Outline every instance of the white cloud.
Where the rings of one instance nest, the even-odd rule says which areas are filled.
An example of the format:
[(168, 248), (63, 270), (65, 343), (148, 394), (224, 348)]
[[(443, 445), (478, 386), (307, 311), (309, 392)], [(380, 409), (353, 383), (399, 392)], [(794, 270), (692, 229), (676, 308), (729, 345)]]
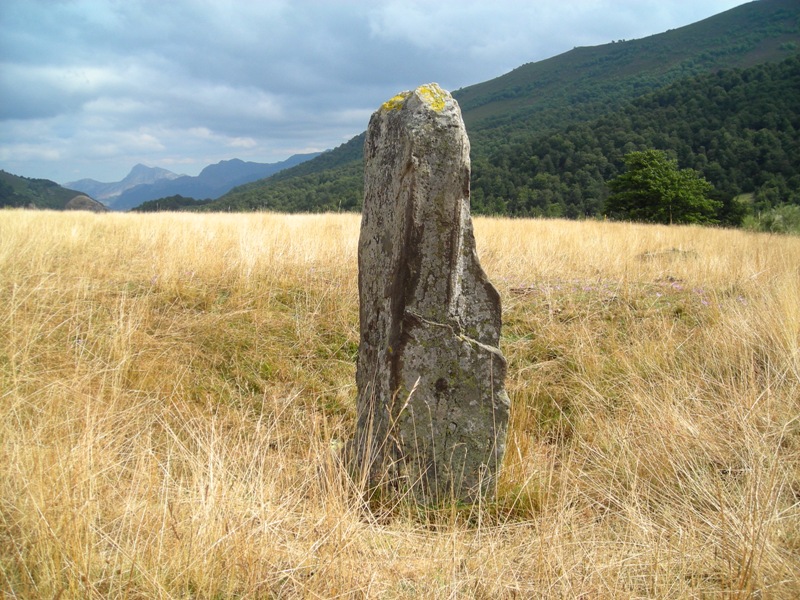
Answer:
[(258, 143), (253, 138), (243, 137), (237, 137), (229, 140), (226, 144), (229, 147), (234, 148), (238, 148), (249, 149), (257, 147)]
[(4, 145), (0, 147), (0, 160), (5, 161), (17, 160), (28, 161), (56, 161), (61, 160), (62, 156), (58, 149), (38, 144), (28, 144), (20, 143), (12, 146)]

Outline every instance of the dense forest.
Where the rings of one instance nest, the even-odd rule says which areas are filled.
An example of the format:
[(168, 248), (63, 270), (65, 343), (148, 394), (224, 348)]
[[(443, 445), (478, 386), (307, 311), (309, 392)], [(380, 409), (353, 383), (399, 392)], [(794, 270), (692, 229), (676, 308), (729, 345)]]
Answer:
[(636, 100), (617, 111), (593, 121), (571, 125), (564, 129), (511, 144), (499, 136), (487, 141), (488, 152), (474, 161), (472, 203), (474, 212), (527, 216), (561, 216), (571, 218), (602, 215), (608, 192), (607, 182), (621, 172), (625, 153), (653, 148), (667, 151), (677, 159), (681, 167), (695, 169), (714, 186), (714, 195), (723, 202), (719, 219), (725, 223), (736, 223), (743, 217), (743, 208), (735, 199), (744, 194), (753, 194), (753, 208), (761, 210), (785, 203), (800, 204), (800, 55), (781, 62), (744, 69), (732, 69), (686, 79)]
[(175, 195), (154, 200), (147, 201), (132, 209), (132, 212), (172, 212), (201, 207), (213, 201), (209, 199), (203, 200), (199, 200), (175, 194)]
[(593, 47), (580, 47), (545, 60), (526, 64), (498, 78), (453, 92), (461, 107), (474, 150), (483, 155), (484, 135), (514, 141), (548, 129), (559, 129), (574, 122), (590, 120), (617, 110), (626, 102), (686, 78), (715, 72), (721, 69), (747, 68), (768, 62), (779, 62), (795, 53), (800, 45), (800, 4), (795, 0), (763, 0), (744, 4), (699, 22), (641, 39), (615, 42)]
[[(511, 142), (503, 128), (481, 131), (481, 150), (473, 151), (472, 208), (478, 214), (580, 218), (603, 215), (609, 191), (607, 182), (621, 173), (626, 153), (652, 148), (664, 150), (684, 168), (694, 168), (713, 185), (712, 196), (721, 202), (717, 221), (726, 224), (739, 224), (746, 213), (786, 204), (800, 204), (800, 54), (778, 63), (767, 63), (745, 69), (722, 69), (714, 73), (686, 78), (650, 94), (646, 94), (597, 119), (524, 135), (519, 127)], [(252, 210), (262, 208), (285, 211), (351, 210), (360, 208), (363, 185), (359, 153), (363, 135), (344, 145), (350, 159), (343, 167), (314, 171), (312, 161), (299, 166), (309, 172), (287, 171), (270, 178), (266, 195), (264, 181), (241, 187), (202, 209), (225, 210)]]

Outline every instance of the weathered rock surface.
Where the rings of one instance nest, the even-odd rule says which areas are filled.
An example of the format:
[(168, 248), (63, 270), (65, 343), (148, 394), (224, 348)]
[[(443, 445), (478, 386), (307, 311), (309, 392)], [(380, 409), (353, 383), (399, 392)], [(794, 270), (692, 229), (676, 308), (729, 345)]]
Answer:
[(393, 97), (371, 116), (365, 144), (365, 193), (359, 247), (360, 341), (357, 374), (357, 437), (354, 444), (356, 464), (372, 486), (395, 488), (429, 504), (449, 500), (473, 501), (491, 489), (504, 452), (510, 402), (504, 388), (506, 362), (499, 349), (501, 311), (499, 295), (488, 280), (478, 261), (469, 209), (469, 143), (457, 102), (435, 83)]

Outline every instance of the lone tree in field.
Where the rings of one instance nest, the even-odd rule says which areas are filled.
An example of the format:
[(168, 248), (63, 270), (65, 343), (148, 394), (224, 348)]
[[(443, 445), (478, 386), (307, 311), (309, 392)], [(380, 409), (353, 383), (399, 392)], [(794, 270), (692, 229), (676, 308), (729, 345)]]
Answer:
[(680, 223), (716, 223), (716, 215), (721, 203), (707, 196), (713, 188), (699, 173), (691, 169), (679, 169), (676, 160), (668, 158), (664, 152), (653, 149), (628, 153), (624, 158), (627, 171), (608, 182), (612, 193), (606, 203), (606, 216), (617, 219), (667, 224)]

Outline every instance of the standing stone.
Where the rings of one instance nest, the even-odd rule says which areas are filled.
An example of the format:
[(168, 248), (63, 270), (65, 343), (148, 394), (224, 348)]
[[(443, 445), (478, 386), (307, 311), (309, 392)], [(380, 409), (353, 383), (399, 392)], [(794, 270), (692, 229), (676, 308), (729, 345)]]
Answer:
[(371, 116), (365, 143), (365, 193), (359, 245), (360, 341), (357, 370), (357, 435), (354, 445), (356, 465), (370, 487), (410, 494), (420, 502), (474, 501), (493, 486), (504, 452), (510, 404), (504, 388), (506, 362), (498, 347), (501, 324), (500, 298), (478, 262), (469, 208), (469, 143), (457, 102), (435, 83), (390, 98)]

